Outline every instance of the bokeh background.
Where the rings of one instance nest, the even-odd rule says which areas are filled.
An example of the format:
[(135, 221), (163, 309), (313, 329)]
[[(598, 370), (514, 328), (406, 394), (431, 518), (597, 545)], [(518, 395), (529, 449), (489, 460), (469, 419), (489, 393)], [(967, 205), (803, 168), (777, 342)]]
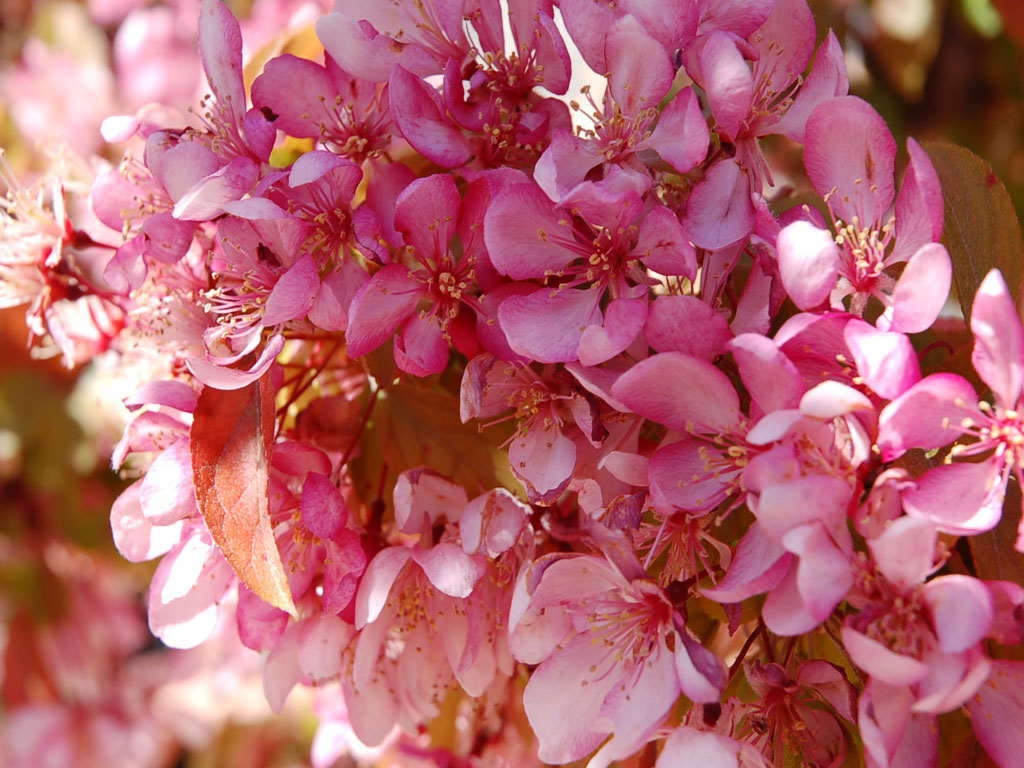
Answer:
[[(0, 310), (0, 765), (21, 768), (54, 766), (229, 767), (307, 766), (316, 723), (316, 699), (295, 693), (283, 717), (271, 715), (260, 689), (261, 657), (241, 647), (233, 626), (222, 627), (215, 641), (193, 651), (166, 650), (146, 629), (145, 596), (154, 564), (132, 565), (121, 559), (111, 543), (108, 510), (126, 481), (108, 470), (108, 456), (128, 415), (118, 404), (118, 384), (105, 375), (104, 354), (75, 371), (26, 347), (25, 306)], [(101, 139), (100, 124), (110, 114), (129, 114), (155, 101), (184, 112), (204, 93), (196, 40), (197, 0), (165, 4), (134, 0), (55, 1), (0, 0), (0, 188), (27, 187), (53, 167), (68, 181), (69, 194), (84, 193), (92, 175), (121, 158)], [(1024, 209), (1024, 0), (811, 0), (821, 38), (832, 27), (845, 48), (852, 92), (869, 100), (887, 120), (901, 147), (905, 137), (961, 143), (986, 159), (1005, 184), (1019, 212)], [(310, 27), (327, 4), (289, 0), (228, 2), (242, 21), (250, 69), (287, 44), (316, 51)], [(800, 167), (800, 150), (781, 139), (768, 144), (778, 163)], [(0, 212), (0, 248), (9, 247), (13, 230)]]

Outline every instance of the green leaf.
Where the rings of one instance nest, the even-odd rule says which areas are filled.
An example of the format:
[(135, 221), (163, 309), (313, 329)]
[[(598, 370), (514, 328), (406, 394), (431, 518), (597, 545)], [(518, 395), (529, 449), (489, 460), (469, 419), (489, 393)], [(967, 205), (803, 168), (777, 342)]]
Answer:
[(942, 186), (945, 220), (943, 240), (952, 258), (954, 283), (964, 315), (969, 318), (977, 289), (986, 274), (993, 268), (999, 268), (1015, 299), (1019, 300), (1024, 279), (1024, 249), (1020, 225), (1010, 198), (1004, 186), (987, 162), (967, 149), (949, 143), (927, 142), (922, 145), (934, 165)]
[(491, 428), (481, 433), (475, 423), (465, 424), (460, 422), (458, 398), (442, 389), (401, 382), (380, 391), (371, 419), (360, 442), (360, 454), (351, 464), (356, 493), (368, 505), (374, 502), (383, 476), (384, 499), (388, 500), (398, 473), (425, 465), (462, 485), (471, 497), (496, 487), (504, 487), (516, 492), (520, 487), (511, 472), (507, 452), (498, 446), (510, 435), (508, 429)]

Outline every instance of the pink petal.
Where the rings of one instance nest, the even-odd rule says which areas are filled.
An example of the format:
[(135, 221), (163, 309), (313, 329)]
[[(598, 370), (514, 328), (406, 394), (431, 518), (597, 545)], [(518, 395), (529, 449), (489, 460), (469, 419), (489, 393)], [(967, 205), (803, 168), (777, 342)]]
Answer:
[(824, 420), (830, 420), (840, 416), (858, 411), (873, 411), (873, 405), (866, 395), (854, 388), (836, 381), (829, 380), (821, 383), (806, 392), (800, 400), (799, 409), (805, 415)]
[(849, 83), (843, 51), (833, 31), (829, 30), (824, 42), (819, 46), (812, 69), (800, 89), (794, 101), (780, 121), (772, 127), (773, 132), (785, 135), (799, 143), (805, 143), (805, 129), (808, 118), (815, 108), (822, 102), (833, 98), (848, 95)]
[(976, 645), (987, 635), (993, 620), (993, 603), (991, 594), (983, 582), (965, 575), (951, 574), (931, 580), (925, 585), (921, 598), (928, 608), (932, 625), (938, 638), (942, 651), (949, 654), (960, 653)]
[(539, 362), (569, 362), (577, 359), (580, 340), (587, 327), (602, 322), (598, 303), (601, 295), (597, 289), (582, 290), (572, 289), (558, 291), (547, 288), (542, 288), (529, 295), (508, 297), (498, 308), (498, 317), (510, 346), (516, 352)]
[(399, 63), (406, 69), (417, 74), (426, 75), (440, 71), (437, 62), (425, 51), (416, 44), (399, 44), (381, 29), (379, 34), (369, 30), (356, 19), (335, 11), (321, 17), (316, 21), (316, 32), (326, 51), (340, 66), (344, 71), (371, 82), (386, 82), (395, 64)]
[(186, 221), (205, 221), (213, 218), (222, 212), (222, 205), (226, 202), (238, 199), (250, 190), (258, 178), (259, 168), (254, 161), (246, 157), (235, 157), (224, 167), (195, 184), (175, 203), (173, 214), (175, 218)]
[(803, 381), (795, 366), (778, 348), (773, 341), (759, 334), (741, 334), (730, 341), (728, 345), (739, 368), (741, 378), (761, 412), (768, 413), (778, 410), (794, 408), (799, 404), (804, 391)]
[(179, 521), (169, 525), (155, 525), (143, 515), (140, 501), (141, 481), (136, 481), (122, 492), (114, 502), (110, 514), (111, 531), (115, 545), (123, 557), (131, 562), (142, 562), (154, 559), (166, 553), (180, 541), (183, 523)]
[(159, 454), (147, 471), (141, 483), (139, 498), (143, 515), (153, 525), (169, 525), (193, 515), (199, 515), (192, 478), (192, 468), (188, 438), (182, 438)]
[(587, 0), (562, 0), (560, 8), (567, 31), (586, 63), (596, 72), (604, 73), (608, 71), (605, 55), (605, 40), (615, 21), (615, 16), (607, 6)]
[(576, 445), (553, 426), (543, 429), (536, 424), (525, 435), (517, 436), (509, 446), (509, 458), (513, 472), (524, 485), (531, 503), (553, 503), (569, 483), (576, 461)]
[(993, 458), (979, 463), (957, 463), (939, 466), (929, 470), (917, 481), (917, 488), (903, 492), (903, 503), (906, 513), (930, 520), (942, 531), (964, 535), (975, 534), (992, 529), (1000, 521), (1007, 479), (1000, 475), (1000, 467)]
[(150, 585), (148, 612), (150, 630), (171, 648), (192, 648), (204, 642), (214, 630), (218, 619), (218, 603), (235, 576), (213, 543), (195, 528), (191, 535), (170, 551), (159, 564)]
[(190, 141), (172, 142), (165, 133), (159, 132), (153, 134), (147, 142), (145, 153), (145, 164), (166, 191), (171, 200), (177, 202), (197, 183), (216, 172), (221, 167), (218, 158), (209, 147), (198, 142)]
[(297, 660), (302, 673), (314, 681), (324, 680), (335, 675), (340, 671), (343, 660), (342, 653), (349, 644), (355, 633), (352, 625), (335, 616), (310, 616), (301, 623), (298, 638)]
[(928, 520), (904, 516), (891, 522), (879, 537), (867, 542), (876, 566), (889, 582), (903, 592), (908, 592), (922, 583), (934, 566), (937, 537), (934, 527)]
[(344, 259), (337, 271), (329, 273), (323, 280), (309, 310), (307, 318), (314, 326), (327, 331), (343, 331), (347, 329), (349, 311), (354, 297), (369, 280), (369, 275), (353, 259)]
[(999, 403), (1006, 408), (1013, 408), (1020, 397), (1024, 375), (1024, 333), (1011, 295), (999, 270), (991, 270), (978, 288), (972, 310), (971, 329), (975, 337), (972, 359), (975, 368), (983, 381), (991, 387)]
[(681, 689), (685, 696), (695, 703), (709, 703), (719, 701), (722, 690), (727, 682), (725, 669), (718, 657), (695, 640), (685, 627), (678, 627), (676, 638), (675, 665)]
[(103, 269), (103, 280), (116, 292), (126, 294), (133, 292), (144, 283), (148, 272), (147, 264), (143, 256), (145, 245), (144, 238), (140, 236), (128, 241), (119, 247)]
[(604, 161), (604, 157), (593, 142), (586, 141), (565, 131), (558, 131), (535, 164), (534, 177), (537, 184), (552, 201), (561, 201), (572, 190), (581, 183), (592, 169)]
[(893, 652), (883, 645), (849, 626), (843, 625), (841, 632), (844, 647), (854, 662), (873, 678), (894, 686), (910, 686), (922, 680), (928, 673), (928, 667), (916, 659)]
[(870, 226), (880, 221), (894, 198), (894, 164), (896, 144), (884, 121), (870, 105), (857, 97), (845, 96), (821, 103), (810, 116), (806, 126), (804, 160), (808, 175), (820, 196), (829, 195), (828, 203), (835, 216), (850, 224), (856, 216), (860, 227)]
[(522, 503), (503, 488), (498, 488), (477, 497), (465, 507), (459, 522), (459, 528), (464, 550), (470, 554), (477, 554), (482, 548), (489, 558), (494, 558), (512, 548), (515, 544), (532, 511), (530, 507)]
[(349, 511), (337, 486), (325, 475), (318, 472), (308, 472), (302, 487), (300, 506), (303, 525), (316, 536), (322, 539), (332, 539), (345, 524), (348, 519)]
[(399, 574), (412, 558), (412, 550), (399, 547), (388, 547), (377, 553), (366, 567), (355, 600), (355, 627), (361, 629), (378, 618), (386, 605), (392, 587)]
[(1024, 754), (1024, 729), (1007, 725), (1024, 722), (1024, 661), (993, 660), (991, 677), (978, 691), (977, 695), (966, 702), (975, 735), (995, 762), (1002, 768), (1015, 768)]
[(722, 30), (741, 38), (746, 38), (756, 31), (769, 17), (773, 4), (772, 0), (719, 0), (715, 2), (706, 4), (702, 11), (699, 30), (706, 33), (712, 30)]
[(702, 589), (702, 594), (720, 603), (737, 603), (751, 596), (774, 589), (788, 573), (793, 559), (780, 545), (765, 535), (760, 525), (755, 522), (739, 542), (733, 559), (725, 578), (713, 587)]
[(263, 672), (263, 693), (274, 713), (280, 713), (290, 692), (302, 679), (303, 675), (298, 663), (298, 644), (299, 624), (290, 624), (268, 655)]
[(971, 384), (959, 376), (943, 373), (929, 376), (911, 387), (884, 408), (879, 419), (878, 443), (885, 461), (890, 461), (911, 448), (933, 449), (949, 444), (961, 434), (961, 423), (965, 418), (974, 423), (984, 418), (976, 406), (977, 396)]
[(644, 331), (648, 344), (658, 352), (676, 351), (709, 361), (723, 353), (731, 335), (726, 318), (697, 297), (685, 295), (665, 295), (657, 297), (651, 306)]
[(320, 281), (315, 262), (310, 254), (305, 253), (280, 277), (271, 292), (264, 307), (263, 324), (268, 327), (296, 319), (302, 319), (309, 310), (320, 287)]
[(268, 604), (248, 589), (244, 584), (240, 584), (238, 591), (238, 602), (236, 610), (237, 626), (240, 640), (246, 647), (256, 651), (271, 651), (276, 647), (289, 622), (289, 615), (284, 611)]
[(242, 68), (242, 38), (239, 24), (226, 5), (218, 0), (203, 0), (200, 6), (199, 33), (199, 42), (204, 68), (212, 90), (220, 105), (232, 111), (238, 120), (247, 110)]
[(928, 156), (913, 138), (908, 138), (907, 144), (910, 160), (896, 202), (895, 216), (896, 222), (896, 246), (891, 259), (907, 258), (925, 244), (939, 241), (942, 235), (944, 220), (944, 210), (942, 192), (938, 177)]
[(536, 14), (537, 25), (531, 32), (536, 63), (544, 68), (543, 75), (540, 79), (544, 88), (557, 95), (564, 95), (568, 90), (571, 78), (571, 57), (559, 30), (550, 14), (541, 10)]
[(710, 133), (706, 119), (702, 112), (696, 94), (690, 86), (680, 91), (661, 112), (657, 125), (653, 133), (637, 145), (638, 152), (647, 149), (653, 150), (679, 173), (687, 173), (705, 158), (710, 140)]
[[(848, 555), (837, 547), (825, 526), (818, 523), (793, 528), (783, 536), (783, 544), (790, 552), (800, 557), (796, 570), (796, 583), (806, 615), (816, 623), (826, 620), (854, 584), (854, 571)], [(776, 631), (783, 633), (782, 624), (800, 634), (807, 630), (795, 630), (788, 617), (780, 622), (778, 613), (773, 610), (774, 591), (766, 601), (763, 613), (766, 623)]]
[(746, 441), (752, 445), (766, 445), (780, 440), (798, 423), (805, 418), (799, 410), (791, 409), (769, 412), (763, 417), (747, 432)]
[(246, 144), (253, 155), (262, 162), (268, 162), (277, 137), (277, 130), (273, 122), (265, 115), (261, 109), (253, 107), (246, 111), (242, 120), (242, 131)]
[(282, 54), (269, 60), (265, 65), (262, 73), (252, 84), (252, 103), (258, 107), (269, 107), (277, 116), (273, 126), (290, 136), (304, 138), (320, 138), (320, 128), (330, 116), (335, 90), (325, 67), (306, 59), (289, 54)]
[(673, 730), (665, 741), (665, 745), (655, 764), (655, 768), (740, 768), (738, 757), (740, 746), (731, 739), (710, 731), (701, 731), (686, 725), (681, 725)]
[(465, 598), (472, 593), (473, 587), (486, 571), (485, 561), (479, 557), (466, 554), (460, 547), (450, 543), (442, 542), (427, 550), (419, 549), (412, 550), (412, 557), (420, 566), (431, 583), (441, 592), (452, 597)]
[(401, 330), (394, 343), (394, 357), (396, 365), (402, 370), (416, 376), (426, 376), (441, 372), (447, 364), (449, 357), (449, 344), (442, 331), (438, 322), (433, 318), (425, 317), (414, 313), (406, 319)]
[(648, 458), (639, 454), (625, 451), (611, 451), (605, 455), (598, 464), (598, 468), (607, 470), (615, 477), (623, 482), (638, 487), (644, 487), (648, 484), (649, 462)]
[(395, 522), (401, 532), (412, 534), (427, 532), (440, 520), (456, 522), (469, 501), (463, 488), (427, 468), (403, 471), (399, 476), (393, 491)]
[(334, 615), (339, 613), (350, 605), (356, 593), (358, 577), (364, 572), (367, 562), (367, 556), (361, 545), (359, 534), (347, 528), (341, 528), (334, 538), (325, 542), (325, 559), (322, 602), (324, 612)]
[(606, 698), (595, 727), (612, 729), (612, 736), (588, 762), (587, 768), (607, 768), (632, 755), (648, 743), (679, 696), (680, 689), (672, 655), (659, 640), (630, 683), (612, 690)]
[(749, 179), (746, 173), (733, 158), (715, 163), (701, 182), (692, 191), (689, 199), (684, 225), (693, 243), (702, 248), (717, 250), (741, 241), (753, 231), (755, 220), (755, 211), (751, 200)]
[(473, 154), (468, 141), (457, 126), (447, 117), (439, 94), (420, 78), (400, 65), (396, 65), (389, 77), (390, 110), (396, 125), (408, 142), (424, 156), (444, 168), (454, 168), (465, 164)]
[[(624, 0), (616, 5), (624, 12), (637, 18), (645, 30), (662, 44), (666, 50), (671, 51), (688, 43), (696, 36), (701, 8), (699, 3), (692, 3), (687, 0)], [(600, 73), (606, 69), (598, 69)]]
[(301, 154), (291, 166), (288, 176), (288, 185), (293, 188), (313, 183), (320, 180), (329, 173), (338, 169), (344, 169), (348, 172), (342, 174), (346, 177), (354, 177), (350, 180), (346, 178), (347, 184), (335, 184), (342, 189), (349, 186), (354, 189), (362, 175), (357, 166), (351, 161), (329, 152), (322, 150), (315, 150)]
[(487, 248), (494, 266), (500, 273), (516, 279), (541, 278), (549, 272), (562, 269), (574, 259), (574, 253), (563, 244), (576, 242), (570, 223), (555, 210), (551, 202), (537, 186), (532, 184), (515, 184), (504, 189), (494, 198), (485, 216), (484, 233)]
[(684, 440), (659, 448), (651, 457), (649, 465), (649, 478), (651, 495), (656, 508), (667, 512), (677, 509), (699, 512), (713, 509), (727, 496), (741, 471), (738, 467), (731, 471), (712, 470), (709, 465), (711, 461), (721, 461), (723, 457), (716, 455), (719, 450), (699, 440)]
[(727, 376), (708, 362), (676, 352), (668, 352), (655, 355), (635, 365), (618, 379), (612, 388), (612, 394), (632, 411), (675, 430), (686, 431), (692, 429), (711, 432), (725, 431), (736, 425), (740, 418), (738, 397)]
[(697, 261), (695, 251), (675, 214), (666, 207), (659, 205), (650, 210), (641, 223), (637, 243), (631, 254), (642, 259), (646, 266), (661, 274), (696, 277)]
[(830, 232), (815, 226), (809, 222), (801, 220), (788, 225), (779, 234), (777, 244), (780, 276), (788, 294), (801, 309), (812, 309), (821, 304), (829, 295), (837, 280), (840, 252)]
[(143, 224), (142, 231), (145, 241), (144, 253), (149, 258), (168, 264), (173, 264), (180, 260), (187, 252), (192, 243), (195, 227), (193, 223), (176, 220), (168, 211), (150, 215)]
[(845, 519), (852, 492), (848, 481), (829, 475), (808, 474), (791, 480), (771, 484), (761, 492), (755, 513), (765, 532), (769, 537), (779, 540), (793, 527), (816, 521), (821, 522), (832, 531)]
[(934, 650), (924, 656), (930, 668), (930, 675), (918, 685), (918, 698), (913, 707), (913, 712), (942, 714), (959, 708), (969, 699), (973, 697), (983, 683), (989, 678), (992, 666), (983, 649), (979, 646), (975, 646), (969, 652), (952, 654), (947, 654)]
[(916, 334), (929, 328), (938, 316), (949, 294), (952, 277), (952, 263), (945, 247), (937, 243), (930, 243), (923, 246), (910, 258), (893, 291), (892, 300), (892, 317), (889, 330)]
[(448, 174), (437, 174), (424, 178), (418, 179), (405, 188), (397, 199), (395, 207), (395, 227), (403, 236), (406, 243), (415, 248), (420, 259), (435, 258), (445, 255), (455, 231), (461, 200), (453, 178)]
[(346, 335), (348, 353), (351, 357), (358, 358), (377, 348), (391, 337), (415, 310), (423, 293), (423, 284), (412, 275), (406, 266), (399, 264), (389, 264), (376, 273), (365, 286), (358, 291), (353, 299), (349, 309), (348, 327)]
[(577, 350), (579, 362), (586, 366), (594, 366), (607, 361), (626, 350), (639, 335), (647, 318), (647, 301), (646, 297), (639, 299), (618, 298), (611, 301), (605, 311), (604, 325), (588, 325), (580, 337)]
[(274, 362), (284, 346), (284, 337), (279, 334), (269, 339), (259, 357), (248, 370), (243, 370), (224, 367), (200, 358), (187, 358), (186, 363), (191, 373), (201, 382), (216, 389), (228, 390), (239, 389), (259, 379)]
[(858, 374), (871, 389), (883, 398), (890, 399), (897, 398), (920, 379), (917, 355), (909, 339), (901, 333), (881, 331), (859, 319), (852, 319), (844, 330), (844, 338), (855, 359)]
[(571, 639), (564, 648), (553, 654), (531, 674), (523, 694), (523, 704), (531, 727), (539, 742), (537, 757), (547, 763), (567, 763), (584, 757), (598, 747), (608, 735), (609, 730), (597, 728), (598, 717), (606, 696), (621, 680), (622, 674), (610, 668), (611, 658), (601, 645), (592, 643), (589, 634), (583, 633)]
[(634, 17), (626, 16), (619, 19), (609, 32), (605, 44), (607, 71), (611, 73), (609, 80), (609, 90), (617, 105), (625, 115), (635, 115), (644, 109), (657, 106), (672, 85), (674, 69), (664, 48), (644, 31)]
[(753, 42), (761, 57), (755, 64), (755, 73), (767, 77), (767, 90), (777, 94), (785, 90), (796, 73), (804, 72), (813, 54), (815, 42), (815, 26), (814, 17), (805, 0), (776, 0), (769, 16), (754, 35)]
[(742, 123), (750, 114), (753, 102), (754, 84), (751, 69), (737, 45), (734, 37), (724, 32), (710, 32), (698, 44), (697, 55), (704, 86), (717, 130), (729, 139), (735, 139)]

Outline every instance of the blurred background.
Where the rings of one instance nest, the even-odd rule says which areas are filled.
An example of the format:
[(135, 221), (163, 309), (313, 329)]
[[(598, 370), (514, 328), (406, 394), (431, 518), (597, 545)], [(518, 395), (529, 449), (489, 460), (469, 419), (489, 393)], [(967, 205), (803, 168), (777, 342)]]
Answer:
[[(109, 455), (127, 418), (114, 383), (104, 375), (103, 343), (97, 343), (90, 364), (69, 370), (54, 347), (27, 347), (26, 307), (0, 290), (0, 765), (21, 768), (55, 766), (244, 766), (252, 768), (309, 764), (317, 702), (296, 692), (283, 718), (272, 717), (261, 692), (261, 657), (241, 647), (234, 626), (223, 626), (214, 641), (192, 651), (171, 651), (152, 638), (146, 629), (145, 595), (155, 564), (129, 564), (112, 547), (108, 511), (126, 481), (109, 471)], [(82, 205), (91, 177), (122, 158), (101, 139), (100, 124), (110, 114), (130, 114), (156, 101), (185, 113), (204, 91), (196, 43), (197, 0), (163, 4), (134, 0), (56, 1), (0, 0), (0, 192), (21, 189), (25, 195), (52, 194), (35, 184), (55, 171), (65, 179), (69, 205)], [(869, 100), (886, 119), (902, 148), (905, 137), (956, 142), (983, 156), (1006, 185), (1019, 213), (1024, 207), (1024, 3), (1017, 0), (809, 0), (818, 20), (819, 39), (832, 27), (845, 49), (852, 92)], [(288, 43), (310, 39), (309, 28), (327, 4), (289, 0), (228, 2), (241, 20), (250, 69)], [(23, 232), (0, 210), (0, 249), (15, 247)], [(768, 145), (779, 163), (800, 164), (799, 148), (778, 141)]]

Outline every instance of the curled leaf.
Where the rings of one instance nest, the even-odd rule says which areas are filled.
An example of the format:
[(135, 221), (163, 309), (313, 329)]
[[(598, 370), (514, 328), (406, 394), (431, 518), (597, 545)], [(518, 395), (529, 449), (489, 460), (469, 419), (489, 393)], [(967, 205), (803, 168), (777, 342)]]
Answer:
[(295, 616), (296, 610), (274, 536), (269, 513), (269, 461), (274, 439), (275, 409), (268, 376), (239, 389), (221, 390), (206, 386), (197, 398), (190, 438), (193, 478), (198, 506), (216, 544), (241, 581), (267, 603)]

